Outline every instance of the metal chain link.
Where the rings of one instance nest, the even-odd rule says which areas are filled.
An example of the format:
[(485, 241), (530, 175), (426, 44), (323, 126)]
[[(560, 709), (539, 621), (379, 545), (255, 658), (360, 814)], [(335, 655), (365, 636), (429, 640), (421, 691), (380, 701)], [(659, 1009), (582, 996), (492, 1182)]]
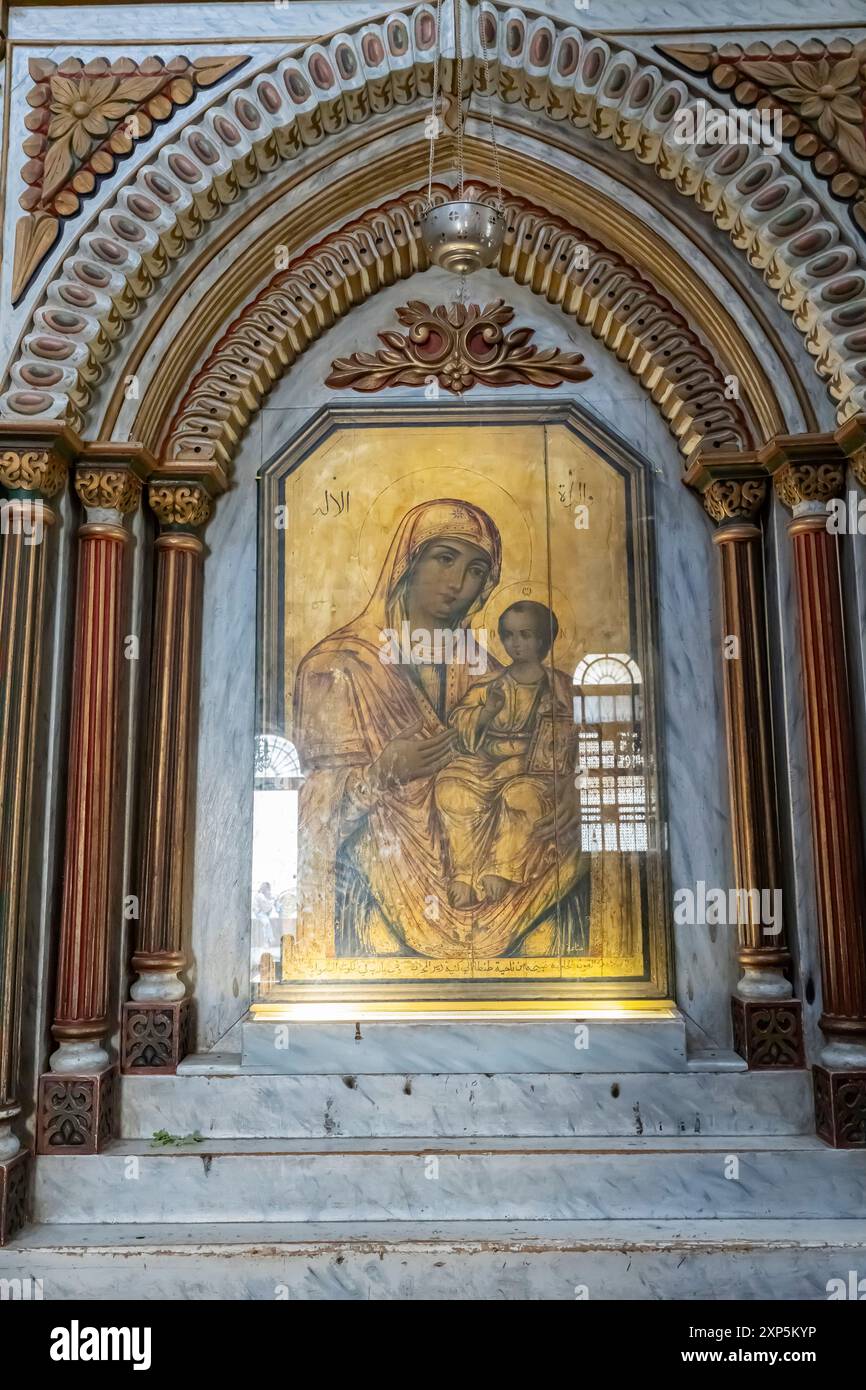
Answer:
[(441, 0), (436, 0), (435, 34), (433, 85), (431, 116), (431, 127), (429, 149), (427, 203), (428, 210), (432, 205), (432, 188), (435, 144), (438, 134), (439, 73), (441, 44)]
[(463, 81), (462, 58), (461, 13), (461, 0), (454, 0), (455, 34), (455, 53), (457, 65), (457, 147), (459, 190), (459, 197), (463, 200), (464, 192), (463, 122)]
[(485, 15), (483, 11), (479, 11), (478, 19), (485, 75), (485, 89), (493, 155), (499, 207), (503, 207), (503, 195), (496, 130), (492, 106), (492, 90), (489, 59), (486, 41), (485, 26)]

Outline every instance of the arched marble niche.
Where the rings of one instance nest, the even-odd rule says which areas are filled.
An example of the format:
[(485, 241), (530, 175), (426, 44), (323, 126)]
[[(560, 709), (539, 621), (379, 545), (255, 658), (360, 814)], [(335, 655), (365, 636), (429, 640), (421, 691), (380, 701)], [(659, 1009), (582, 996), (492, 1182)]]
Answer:
[[(220, 502), (207, 533), (209, 556), (205, 569), (198, 766), (196, 787), (191, 979), (197, 1000), (197, 1049), (219, 1045), (249, 1006), (254, 736), (256, 732), (256, 604), (257, 474), (325, 404), (359, 405), (356, 393), (337, 393), (323, 385), (333, 359), (375, 347), (379, 329), (398, 326), (393, 311), (410, 297), (441, 304), (454, 295), (454, 280), (432, 269), (411, 282), (383, 291), (322, 337), (273, 391), (240, 443), (230, 492)], [(515, 322), (535, 328), (535, 343), (581, 351), (593, 375), (588, 382), (555, 390), (475, 388), (466, 403), (537, 400), (542, 407), (569, 397), (597, 424), (639, 453), (650, 475), (655, 543), (654, 595), (658, 638), (659, 732), (666, 782), (665, 828), (672, 886), (732, 882), (719, 647), (717, 581), (708, 520), (681, 481), (682, 466), (675, 442), (650, 400), (624, 367), (586, 333), (572, 327), (566, 335), (560, 313), (520, 287), (509, 285), (504, 291), (517, 312)], [(737, 977), (733, 927), (691, 926), (672, 930), (674, 994), (684, 1011), (718, 1043), (729, 1040), (729, 999)], [(504, 294), (500, 276), (482, 271), (469, 281), (470, 298), (483, 304)], [(396, 388), (377, 398), (388, 403), (424, 401), (419, 388)]]

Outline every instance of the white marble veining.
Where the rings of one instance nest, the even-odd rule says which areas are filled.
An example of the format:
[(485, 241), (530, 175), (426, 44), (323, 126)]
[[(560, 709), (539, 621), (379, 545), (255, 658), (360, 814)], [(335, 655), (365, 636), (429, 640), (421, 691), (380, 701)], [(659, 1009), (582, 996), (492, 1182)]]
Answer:
[(669, 1009), (666, 1017), (597, 1018), (575, 1012), (575, 1019), (513, 1022), (416, 1021), (312, 1022), (273, 1023), (260, 1020), (243, 1024), (243, 1062), (268, 1067), (273, 1071), (292, 1074), (446, 1072), (552, 1072), (556, 1073), (629, 1071), (658, 1072), (686, 1070), (685, 1027), (682, 1018)]
[(825, 1300), (838, 1279), (846, 1286), (866, 1269), (866, 1233), (862, 1220), (707, 1221), (675, 1219), (667, 1221), (424, 1223), (356, 1223), (333, 1226), (314, 1225), (70, 1226), (30, 1227), (0, 1254), (0, 1278), (41, 1279), (44, 1300), (375, 1300), (712, 1300), (720, 1298), (747, 1300)]
[(327, 1139), (217, 1140), (167, 1153), (140, 1141), (115, 1141), (101, 1156), (43, 1157), (37, 1161), (33, 1214), (38, 1222), (90, 1223), (107, 1217), (111, 1222), (423, 1220), (540, 1220), (714, 1218), (800, 1218), (853, 1217), (863, 1211), (866, 1153), (831, 1149), (812, 1137), (686, 1138)]
[(806, 1072), (779, 1073), (533, 1074), (347, 1074), (334, 1076), (259, 1074), (237, 1069), (233, 1074), (122, 1078), (120, 1128), (125, 1138), (149, 1138), (159, 1129), (182, 1135), (199, 1131), (205, 1138), (414, 1136), (432, 1133), (439, 1136), (681, 1135), (792, 1134), (809, 1132), (813, 1122), (810, 1078)]
[(210, 556), (204, 568), (201, 674), (193, 842), (193, 880), (189, 984), (196, 997), (196, 1047), (211, 1048), (246, 1011), (249, 1001), (249, 958), (255, 698), (256, 513), (254, 473), (260, 445), (257, 420), (246, 436), (239, 457), (239, 472), (249, 480), (246, 487), (233, 492), (219, 503), (204, 535)]

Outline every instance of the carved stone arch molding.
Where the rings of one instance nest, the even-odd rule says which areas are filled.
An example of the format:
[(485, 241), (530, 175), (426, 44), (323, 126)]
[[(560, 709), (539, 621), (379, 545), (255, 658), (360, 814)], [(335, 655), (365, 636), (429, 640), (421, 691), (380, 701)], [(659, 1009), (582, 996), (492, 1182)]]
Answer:
[[(101, 211), (49, 281), (14, 356), (9, 387), (0, 399), (0, 412), (13, 419), (58, 418), (82, 428), (93, 389), (102, 378), (127, 322), (208, 224), (259, 180), (287, 160), (357, 124), (429, 95), (433, 79), (434, 9), (424, 2), (311, 45), (241, 81), (150, 157)], [(463, 75), (465, 92), (487, 90), (482, 51), (490, 53), (490, 81), (499, 99), (582, 129), (630, 154), (708, 213), (776, 292), (804, 339), (843, 421), (866, 406), (866, 274), (837, 224), (774, 155), (753, 145), (693, 148), (674, 139), (676, 112), (698, 101), (682, 80), (669, 80), (657, 66), (575, 27), (484, 0), (472, 13)], [(446, 34), (443, 57), (443, 80), (456, 92), (457, 71)]]
[[(181, 398), (157, 452), (168, 466), (183, 459), (229, 467), (244, 429), (272, 386), (328, 327), (384, 287), (428, 268), (429, 262), (420, 237), (419, 217), (426, 203), (426, 190), (412, 191), (368, 211), (328, 237), (276, 275), (231, 324)], [(505, 195), (506, 237), (496, 267), (503, 276), (529, 287), (585, 327), (623, 362), (649, 393), (674, 434), (686, 460), (699, 448), (749, 449), (755, 433), (739, 401), (727, 398), (723, 368), (669, 301), (619, 254), (552, 214), (514, 195)], [(135, 425), (136, 434), (149, 439), (156, 407), (145, 397)], [(470, 192), (484, 201), (496, 198), (495, 191), (474, 183)], [(444, 201), (452, 191), (436, 185), (433, 200)]]

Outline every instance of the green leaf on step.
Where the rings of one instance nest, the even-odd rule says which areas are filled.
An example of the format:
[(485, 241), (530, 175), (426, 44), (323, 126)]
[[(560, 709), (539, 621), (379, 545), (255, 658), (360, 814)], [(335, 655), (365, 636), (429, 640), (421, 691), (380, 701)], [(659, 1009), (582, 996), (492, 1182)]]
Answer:
[(172, 1134), (164, 1129), (153, 1132), (151, 1143), (156, 1146), (161, 1146), (165, 1147), (174, 1146), (189, 1145), (203, 1142), (203, 1137), (199, 1131), (182, 1136)]

